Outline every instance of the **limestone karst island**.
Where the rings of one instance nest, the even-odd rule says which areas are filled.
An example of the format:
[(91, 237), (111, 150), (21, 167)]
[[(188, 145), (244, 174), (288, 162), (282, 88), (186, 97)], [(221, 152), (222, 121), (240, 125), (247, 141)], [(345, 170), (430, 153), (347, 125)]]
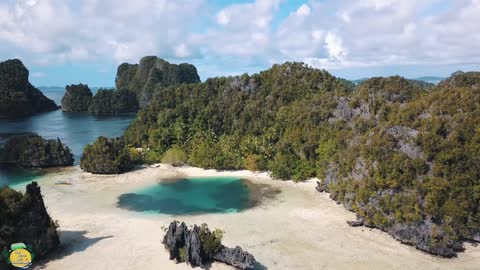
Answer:
[(37, 270), (145, 270), (232, 269), (277, 270), (476, 270), (480, 269), (480, 48), (480, 1), (422, 1), (246, 0), (109, 1), (11, 0), (0, 3), (0, 270), (28, 269)]

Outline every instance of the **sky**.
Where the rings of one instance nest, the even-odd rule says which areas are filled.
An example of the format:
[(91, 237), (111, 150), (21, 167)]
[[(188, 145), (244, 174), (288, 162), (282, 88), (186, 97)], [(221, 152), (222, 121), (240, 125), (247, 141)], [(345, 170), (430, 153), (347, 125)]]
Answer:
[(254, 73), (268, 68), (274, 64), (289, 61), (300, 61), (317, 68), (325, 69), (337, 76), (354, 79), (376, 76), (400, 75), (410, 78), (425, 76), (447, 76), (457, 70), (480, 70), (480, 0), (237, 0), (0, 0), (0, 60), (20, 58), (30, 71), (30, 81), (37, 86), (61, 86), (80, 82), (95, 86), (113, 86), (118, 65), (124, 62), (136, 63), (145, 55), (155, 55), (174, 63), (191, 63), (195, 65), (202, 80), (210, 77)]

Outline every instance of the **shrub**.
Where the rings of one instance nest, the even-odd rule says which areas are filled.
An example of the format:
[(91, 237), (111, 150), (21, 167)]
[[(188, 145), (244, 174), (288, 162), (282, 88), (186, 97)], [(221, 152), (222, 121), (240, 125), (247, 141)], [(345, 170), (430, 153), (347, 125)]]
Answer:
[(123, 138), (112, 138), (100, 137), (92, 144), (88, 144), (85, 148), (80, 161), (80, 167), (85, 171), (97, 174), (119, 174), (133, 169), (134, 165), (131, 159), (129, 150), (125, 145)]
[(161, 160), (162, 163), (170, 164), (174, 166), (181, 166), (185, 164), (187, 160), (187, 155), (182, 149), (175, 147), (170, 149), (164, 154), (164, 155)]

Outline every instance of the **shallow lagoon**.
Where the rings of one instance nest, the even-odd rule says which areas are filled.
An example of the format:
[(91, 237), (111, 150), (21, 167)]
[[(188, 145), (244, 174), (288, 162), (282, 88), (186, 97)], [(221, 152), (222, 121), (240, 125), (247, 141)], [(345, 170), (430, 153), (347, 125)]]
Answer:
[(245, 181), (239, 178), (233, 177), (191, 177), (166, 181), (153, 186), (119, 196), (118, 207), (130, 210), (152, 214), (183, 215), (205, 213), (227, 213), (238, 212), (247, 208), (253, 205), (250, 194), (251, 194), (249, 187)]

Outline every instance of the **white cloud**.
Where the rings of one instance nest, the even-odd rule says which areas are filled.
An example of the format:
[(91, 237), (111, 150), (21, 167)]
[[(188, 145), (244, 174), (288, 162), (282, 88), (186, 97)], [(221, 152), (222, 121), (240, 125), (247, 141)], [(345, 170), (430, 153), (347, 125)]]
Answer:
[[(33, 62), (41, 64), (53, 64), (66, 62), (89, 61), (137, 61), (141, 56), (154, 54), (166, 57), (176, 57), (179, 52), (178, 44), (185, 43), (191, 28), (195, 27), (202, 18), (201, 13), (206, 11), (206, 2), (202, 0), (179, 0), (175, 1), (161, 0), (84, 0), (74, 1), (52, 0), (20, 0), (0, 4), (0, 42), (10, 44), (15, 50), (15, 54), (19, 54)], [(8, 51), (0, 51), (0, 55), (8, 56), (14, 53)], [(181, 58), (186, 56), (184, 49)]]
[(480, 0), (449, 1), (443, 0), (427, 0), (423, 1), (407, 0), (376, 0), (356, 1), (352, 0), (340, 1), (328, 0), (326, 1), (310, 1), (311, 8), (308, 19), (298, 16), (300, 8), (284, 21), (278, 32), (278, 43), (283, 57), (292, 56), (301, 61), (305, 61), (320, 67), (336, 68), (367, 67), (391, 65), (456, 64), (480, 62), (480, 33), (477, 29), (480, 24)]
[(186, 43), (182, 43), (175, 47), (175, 54), (177, 57), (184, 58), (190, 56), (191, 54), (189, 50), (185, 44)]
[(283, 0), (256, 0), (256, 1), (239, 4), (233, 4), (224, 8), (216, 13), (216, 22), (222, 27), (209, 29), (206, 34), (196, 40), (193, 46), (200, 46), (204, 48), (205, 53), (215, 55), (230, 57), (248, 57), (262, 55), (269, 55), (271, 47), (271, 24), (274, 16), (280, 5)]
[(325, 39), (325, 47), (327, 50), (330, 57), (334, 59), (340, 59), (338, 60), (344, 59), (344, 58), (347, 54), (348, 53), (345, 47), (343, 46), (343, 42), (341, 38), (335, 34), (331, 32), (328, 32)]
[(296, 15), (301, 16), (306, 16), (310, 15), (311, 10), (310, 8), (307, 4), (303, 4), (297, 9), (296, 14)]
[(217, 22), (221, 25), (225, 25), (229, 23), (230, 19), (229, 17), (223, 9), (222, 11), (220, 11), (217, 15)]
[[(292, 9), (287, 17), (282, 18), (279, 12), (282, 8), (290, 8), (287, 0), (250, 0), (228, 5), (218, 10), (206, 0), (81, 0), (75, 1), (53, 0), (0, 1), (0, 57), (7, 58), (18, 56), (39, 64), (50, 64), (81, 61), (86, 62), (135, 62), (144, 55), (157, 55), (164, 58), (181, 58), (185, 61), (200, 63), (207, 67), (220, 63), (244, 70), (287, 60), (304, 61), (310, 64), (325, 68), (374, 67), (389, 65), (421, 65), (480, 63), (480, 15), (480, 0), (363, 0), (308, 0)], [(220, 67), (211, 67), (212, 70), (224, 70)]]

